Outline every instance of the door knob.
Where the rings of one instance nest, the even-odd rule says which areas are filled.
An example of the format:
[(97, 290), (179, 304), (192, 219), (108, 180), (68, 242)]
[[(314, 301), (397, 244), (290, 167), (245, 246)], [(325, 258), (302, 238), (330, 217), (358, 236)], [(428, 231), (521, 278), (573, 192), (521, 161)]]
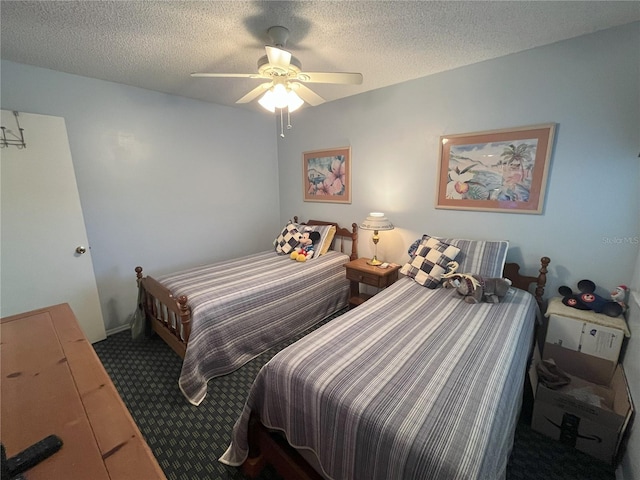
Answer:
[(75, 250), (77, 254), (82, 254), (86, 253), (86, 248), (83, 246), (78, 246)]

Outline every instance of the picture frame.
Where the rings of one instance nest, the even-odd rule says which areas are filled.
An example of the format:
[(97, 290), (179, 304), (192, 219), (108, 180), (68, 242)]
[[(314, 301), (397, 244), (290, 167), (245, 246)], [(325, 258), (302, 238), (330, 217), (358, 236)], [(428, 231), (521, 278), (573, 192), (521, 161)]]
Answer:
[(543, 210), (547, 180), (556, 127), (555, 123), (544, 124), (489, 131), (441, 136), (439, 144), (440, 150), (436, 209), (470, 210), (511, 213), (541, 214)]
[(351, 203), (351, 147), (339, 147), (330, 149), (303, 152), (303, 191), (304, 201), (313, 202)]

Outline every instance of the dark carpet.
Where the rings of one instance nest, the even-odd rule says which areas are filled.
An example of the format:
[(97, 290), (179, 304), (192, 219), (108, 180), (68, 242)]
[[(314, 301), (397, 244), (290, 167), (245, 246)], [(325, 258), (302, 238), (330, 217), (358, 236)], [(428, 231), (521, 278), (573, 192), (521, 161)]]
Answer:
[[(221, 464), (217, 460), (227, 448), (232, 428), (242, 409), (252, 382), (262, 365), (280, 350), (300, 337), (294, 338), (266, 352), (231, 374), (211, 380), (208, 386), (208, 395), (198, 408), (193, 406), (184, 398), (177, 385), (182, 360), (157, 336), (133, 342), (129, 332), (125, 331), (111, 336), (93, 346), (168, 479), (172, 480), (219, 479), (244, 479), (238, 469)], [(509, 462), (507, 480), (615, 480), (613, 467), (531, 430), (527, 424), (521, 421), (516, 431), (514, 448)], [(276, 480), (280, 478), (273, 470), (266, 469), (260, 478), (264, 480)]]

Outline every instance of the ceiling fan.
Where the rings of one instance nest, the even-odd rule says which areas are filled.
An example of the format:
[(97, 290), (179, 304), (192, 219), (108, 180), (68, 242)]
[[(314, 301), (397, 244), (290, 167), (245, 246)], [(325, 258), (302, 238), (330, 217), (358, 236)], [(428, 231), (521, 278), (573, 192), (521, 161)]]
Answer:
[(303, 83), (349, 84), (358, 85), (362, 83), (364, 77), (359, 73), (337, 72), (303, 72), (301, 62), (289, 52), (283, 49), (289, 36), (289, 30), (281, 26), (274, 26), (269, 28), (267, 32), (275, 46), (265, 46), (266, 54), (258, 60), (258, 73), (192, 73), (191, 77), (226, 77), (260, 79), (268, 80), (250, 91), (235, 103), (248, 103), (262, 95), (259, 103), (266, 109), (274, 113), (276, 108), (287, 109), (288, 113), (293, 112), (305, 102), (314, 107), (326, 101)]

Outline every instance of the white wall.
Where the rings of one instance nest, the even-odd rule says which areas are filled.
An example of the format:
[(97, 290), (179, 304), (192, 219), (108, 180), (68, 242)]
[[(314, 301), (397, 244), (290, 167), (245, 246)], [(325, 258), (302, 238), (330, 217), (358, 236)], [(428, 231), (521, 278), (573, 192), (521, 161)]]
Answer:
[[(1, 68), (1, 101), (3, 109), (60, 116), (65, 118), (101, 303), (107, 331), (127, 323), (136, 301), (135, 266), (142, 265), (147, 273), (156, 275), (206, 262), (270, 248), (279, 226), (279, 204), (275, 128), (270, 117), (247, 111), (219, 106), (108, 82), (2, 61)], [(25, 131), (27, 144), (31, 132)]]
[[(479, 238), (503, 238), (511, 241), (509, 260), (523, 263), (528, 273), (536, 274), (541, 256), (551, 257), (548, 295), (556, 295), (558, 286), (566, 284), (574, 288), (579, 279), (590, 278), (600, 287), (599, 293), (606, 295), (613, 287), (630, 281), (639, 247), (640, 114), (639, 73), (640, 22), (618, 28), (477, 64), (318, 106), (295, 114), (292, 129), (284, 141), (279, 141), (281, 221), (300, 211), (311, 217), (336, 218), (346, 224), (363, 220), (368, 211), (379, 210), (386, 213), (398, 229), (381, 233), (378, 255), (395, 262), (406, 262), (406, 247), (421, 234)], [(542, 215), (435, 210), (439, 136), (535, 124), (557, 122), (556, 140), (549, 175), (545, 207)], [(344, 146), (352, 146), (352, 205), (302, 202), (302, 151)], [(371, 232), (361, 231), (360, 255), (372, 255)]]

